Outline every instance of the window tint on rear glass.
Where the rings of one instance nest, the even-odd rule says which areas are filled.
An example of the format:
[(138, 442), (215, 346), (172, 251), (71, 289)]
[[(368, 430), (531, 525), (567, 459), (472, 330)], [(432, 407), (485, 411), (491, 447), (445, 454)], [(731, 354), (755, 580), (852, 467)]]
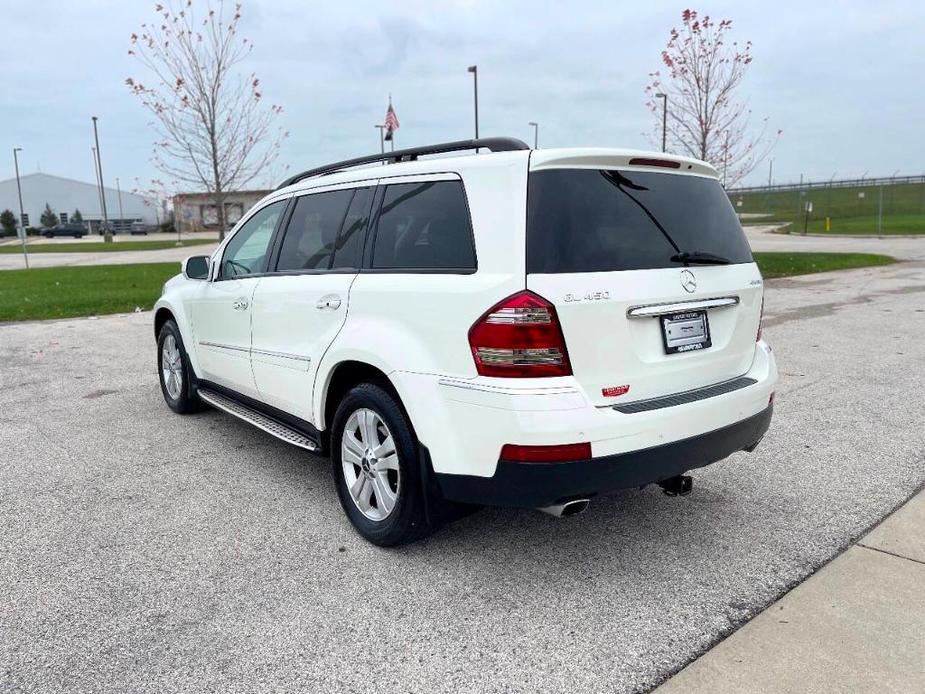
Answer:
[(527, 247), (527, 272), (532, 273), (572, 273), (682, 267), (685, 263), (670, 260), (678, 251), (719, 256), (734, 264), (752, 262), (751, 251), (733, 208), (718, 181), (698, 176), (611, 170), (560, 169), (530, 173), (528, 186)]
[(469, 214), (461, 181), (432, 181), (427, 182), (388, 185), (383, 198), (372, 256), (372, 267), (379, 269), (428, 269), (473, 270), (477, 267)]
[(352, 189), (335, 191), (305, 195), (296, 199), (296, 204), (286, 229), (277, 265), (277, 271), (311, 270), (330, 269), (339, 231), (354, 193)]

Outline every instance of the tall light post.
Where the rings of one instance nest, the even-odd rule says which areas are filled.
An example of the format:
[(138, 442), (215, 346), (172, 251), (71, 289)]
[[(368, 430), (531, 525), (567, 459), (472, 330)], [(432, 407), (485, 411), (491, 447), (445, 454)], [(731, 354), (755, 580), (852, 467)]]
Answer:
[(662, 139), (662, 153), (666, 152), (667, 119), (667, 106), (668, 94), (660, 92), (655, 94), (655, 97), (663, 100)]
[(534, 149), (538, 149), (538, 128), (539, 126), (537, 122), (530, 122), (527, 124), (534, 128)]
[(103, 177), (101, 165), (101, 159), (98, 134), (97, 125), (97, 116), (92, 117), (96, 149), (96, 160), (99, 177), (100, 191), (102, 206), (102, 211), (104, 227), (104, 242), (109, 243), (113, 241), (112, 233), (109, 225), (105, 197), (105, 191), (103, 185)]
[[(96, 147), (91, 147), (91, 152), (93, 163), (96, 183), (98, 191), (98, 200), (100, 207), (100, 214), (102, 215), (103, 202), (102, 191), (102, 187), (97, 164)], [(88, 230), (92, 231), (92, 228), (88, 221)]]
[[(475, 139), (479, 139), (479, 128), (478, 105), (478, 73), (476, 64), (467, 68), (467, 71), (473, 74), (474, 96), (474, 106), (475, 128)], [(478, 149), (475, 150), (478, 154)]]
[(21, 230), (21, 241), (24, 260), (26, 269), (29, 269), (29, 264), (26, 246), (26, 228), (23, 219), (24, 212), (22, 199), (21, 186), (18, 164), (18, 153), (23, 148), (13, 148), (15, 175), (16, 173), (17, 188), (20, 214), (19, 223)]

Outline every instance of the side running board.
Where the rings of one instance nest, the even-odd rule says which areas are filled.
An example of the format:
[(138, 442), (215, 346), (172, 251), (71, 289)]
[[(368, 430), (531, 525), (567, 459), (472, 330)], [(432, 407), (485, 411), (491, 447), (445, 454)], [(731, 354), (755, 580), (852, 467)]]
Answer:
[(197, 393), (203, 401), (218, 409), (237, 417), (285, 442), (310, 451), (318, 451), (318, 445), (308, 437), (292, 428), (258, 411), (216, 392), (201, 387)]

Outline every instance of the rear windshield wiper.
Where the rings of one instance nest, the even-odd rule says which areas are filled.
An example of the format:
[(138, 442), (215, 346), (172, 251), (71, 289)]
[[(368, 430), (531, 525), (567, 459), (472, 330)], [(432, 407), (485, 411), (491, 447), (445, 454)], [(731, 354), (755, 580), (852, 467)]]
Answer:
[(722, 265), (732, 264), (731, 260), (723, 256), (711, 253), (698, 251), (689, 252), (683, 251), (669, 257), (672, 262), (692, 263), (697, 264)]
[(630, 188), (637, 191), (649, 191), (649, 188), (636, 184), (618, 171), (612, 170), (601, 170), (600, 172), (604, 178), (636, 204), (657, 228), (672, 247), (679, 254), (683, 253), (672, 237), (647, 206), (630, 193), (626, 188)]

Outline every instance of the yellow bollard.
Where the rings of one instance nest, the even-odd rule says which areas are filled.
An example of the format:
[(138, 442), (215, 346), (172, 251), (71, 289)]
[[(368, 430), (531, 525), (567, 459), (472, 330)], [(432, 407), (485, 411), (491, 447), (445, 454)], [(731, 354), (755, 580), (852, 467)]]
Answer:
[(827, 232), (831, 231), (831, 222), (830, 217), (826, 217), (825, 222), (825, 231)]

